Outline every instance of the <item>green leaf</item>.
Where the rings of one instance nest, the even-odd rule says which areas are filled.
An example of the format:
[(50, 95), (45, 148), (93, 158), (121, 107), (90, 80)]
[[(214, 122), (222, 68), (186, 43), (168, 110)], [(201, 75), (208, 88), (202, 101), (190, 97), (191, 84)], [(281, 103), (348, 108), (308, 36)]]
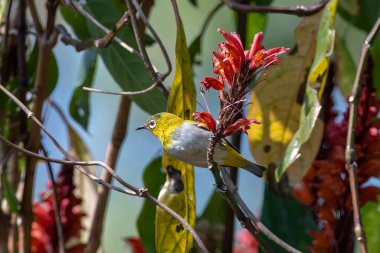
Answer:
[[(310, 212), (307, 207), (303, 205), (291, 196), (280, 196), (267, 186), (265, 186), (264, 201), (262, 211), (262, 222), (275, 234), (280, 238), (289, 244), (302, 252), (308, 252), (312, 240), (307, 231), (312, 231), (316, 229), (316, 226)], [(271, 241), (268, 241), (271, 249), (275, 252), (283, 252), (283, 249)]]
[(15, 213), (19, 213), (21, 208), (21, 205), (16, 196), (14, 191), (9, 183), (7, 176), (7, 173), (4, 171), (2, 174), (1, 180), (2, 182), (3, 193), (5, 200), (6, 200), (11, 211), (11, 212)]
[(188, 0), (193, 6), (198, 7), (198, 0)]
[[(314, 57), (316, 36), (321, 15), (317, 14), (312, 16), (303, 18), (301, 22), (297, 27), (295, 31), (296, 45), (293, 50), (282, 58), (277, 66), (272, 67), (269, 71), (270, 73), (260, 85), (256, 86), (251, 99), (252, 102), (248, 109), (248, 113), (247, 117), (263, 121), (260, 125), (254, 124), (248, 131), (248, 135), (251, 152), (258, 162), (265, 165), (277, 167), (283, 158), (287, 146), (293, 137), (300, 124), (301, 106), (303, 91), (305, 88), (307, 74)], [(301, 100), (299, 98), (301, 92)]]
[[(165, 185), (161, 191), (158, 199), (180, 215), (192, 226), (194, 226), (196, 217), (195, 206), (194, 177), (194, 170), (192, 166), (175, 159), (165, 152), (162, 161), (163, 167), (167, 173)], [(189, 120), (195, 110), (195, 100), (193, 99), (196, 95), (195, 85), (192, 76), (191, 64), (182, 23), (180, 20), (177, 26), (176, 49), (175, 48), (176, 58), (175, 73), (168, 101), (168, 112), (175, 114)], [(178, 221), (161, 209), (157, 209), (156, 214), (156, 248), (157, 252), (189, 252), (193, 245), (193, 237)], [(172, 185), (181, 186), (173, 188)]]
[[(137, 220), (137, 227), (140, 238), (146, 252), (151, 253), (156, 252), (155, 247), (155, 230), (152, 228), (155, 226), (155, 222), (156, 208), (155, 204), (148, 200), (144, 200), (143, 206), (139, 216)], [(144, 185), (149, 191), (152, 196), (158, 196), (162, 185), (165, 181), (165, 174), (161, 171), (162, 163), (161, 165), (162, 157), (157, 157), (150, 162), (144, 171), (143, 179)]]
[(88, 126), (88, 121), (90, 114), (89, 96), (89, 92), (83, 91), (84, 86), (88, 87), (92, 86), (94, 76), (97, 64), (97, 54), (92, 50), (90, 49), (85, 52), (84, 57), (82, 63), (80, 75), (81, 75), (80, 80), (72, 95), (69, 107), (70, 114), (76, 122), (78, 122), (86, 131)]
[[(101, 56), (106, 67), (116, 82), (123, 91), (135, 91), (142, 90), (153, 84), (153, 81), (139, 56), (132, 54), (113, 41), (107, 48), (98, 48), (97, 51)], [(101, 23), (111, 30), (123, 13), (123, 9), (116, 3), (104, 0), (94, 0), (86, 2), (85, 8)], [(130, 96), (131, 100), (135, 102), (139, 107), (151, 114), (157, 113), (165, 110), (166, 100), (161, 91), (155, 89), (142, 95)], [(118, 36), (129, 45), (135, 48), (137, 48), (132, 27), (128, 23), (119, 31)], [(92, 39), (102, 38), (105, 34), (89, 21), (85, 20), (89, 32)], [(74, 20), (76, 16), (72, 14), (70, 15), (66, 13), (66, 21), (73, 26), (79, 25), (80, 21)], [(83, 37), (79, 34), (75, 34), (80, 38)], [(79, 29), (74, 29), (75, 32)]]
[(91, 35), (87, 25), (87, 21), (85, 17), (81, 14), (78, 12), (72, 10), (72, 9), (65, 5), (61, 4), (59, 7), (61, 13), (65, 20), (71, 27), (74, 31), (77, 37), (81, 40), (86, 41), (84, 40), (89, 40), (91, 39)]
[(207, 219), (210, 223), (215, 224), (224, 224), (225, 222), (226, 212), (225, 205), (226, 207), (226, 202), (224, 198), (220, 193), (214, 192), (211, 196), (205, 209), (199, 219)]
[[(58, 81), (58, 66), (54, 52), (52, 52), (50, 58), (49, 68), (49, 72), (47, 73), (48, 77), (48, 83), (47, 92), (45, 95), (47, 98), (53, 91)], [(29, 77), (29, 84), (32, 88), (34, 81), (35, 83), (37, 65), (38, 61), (39, 48), (39, 44), (40, 43), (36, 42), (28, 59), (27, 64), (27, 69)]]
[(380, 195), (379, 194), (378, 199), (377, 203), (369, 202), (364, 206), (361, 208), (361, 212), (364, 228), (366, 234), (368, 249), (369, 252), (380, 252), (380, 245), (379, 241), (380, 237)]
[(346, 46), (346, 42), (337, 36), (336, 41), (336, 82), (345, 97), (350, 95), (355, 76), (356, 68), (355, 64)]

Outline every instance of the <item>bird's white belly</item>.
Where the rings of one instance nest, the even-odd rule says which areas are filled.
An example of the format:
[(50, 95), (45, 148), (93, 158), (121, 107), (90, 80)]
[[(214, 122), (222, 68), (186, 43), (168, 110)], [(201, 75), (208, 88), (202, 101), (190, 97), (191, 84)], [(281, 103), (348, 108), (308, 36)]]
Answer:
[[(209, 139), (211, 135), (211, 132), (197, 127), (197, 126), (186, 121), (184, 124), (172, 133), (171, 138), (171, 145), (167, 149), (168, 153), (177, 159), (189, 164), (200, 167), (207, 167), (207, 150), (209, 143)], [(214, 158), (215, 162), (220, 163), (227, 154), (227, 150), (220, 144), (217, 144), (214, 151)]]

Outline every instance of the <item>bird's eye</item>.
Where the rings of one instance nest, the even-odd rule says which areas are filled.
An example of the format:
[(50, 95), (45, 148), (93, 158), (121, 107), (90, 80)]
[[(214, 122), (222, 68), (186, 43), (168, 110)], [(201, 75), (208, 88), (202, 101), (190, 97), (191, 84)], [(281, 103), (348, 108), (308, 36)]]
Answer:
[(149, 128), (153, 129), (156, 125), (156, 121), (152, 120), (151, 121), (150, 120), (148, 124)]

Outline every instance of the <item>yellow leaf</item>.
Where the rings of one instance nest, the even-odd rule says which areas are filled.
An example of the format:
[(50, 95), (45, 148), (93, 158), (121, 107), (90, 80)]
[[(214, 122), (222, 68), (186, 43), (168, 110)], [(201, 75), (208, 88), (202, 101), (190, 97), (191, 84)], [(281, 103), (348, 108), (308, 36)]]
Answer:
[(301, 102), (298, 97), (300, 92), (305, 86), (307, 74), (312, 62), (315, 50), (315, 43), (319, 22), (321, 15), (317, 14), (309, 17), (305, 17), (295, 30), (296, 46), (294, 50), (282, 58), (279, 64), (270, 69), (269, 74), (266, 78), (254, 91), (251, 99), (252, 103), (248, 110), (248, 118), (256, 119), (262, 121), (262, 124), (253, 124), (248, 131), (248, 135), (251, 151), (257, 161), (262, 164), (276, 168), (282, 159), (288, 144), (299, 127), (299, 123), (301, 108)]
[[(186, 164), (175, 159), (164, 151), (162, 163), (166, 173), (166, 181), (164, 186), (159, 195), (159, 200), (168, 206), (180, 215), (193, 227), (195, 223), (195, 206), (194, 175), (193, 166)], [(192, 76), (191, 64), (182, 23), (180, 21), (177, 27), (176, 50), (176, 61), (175, 74), (168, 102), (168, 112), (175, 114), (189, 120), (195, 110), (195, 99), (196, 94), (195, 85)], [(191, 234), (184, 228), (182, 224), (162, 210), (158, 208), (156, 210), (156, 248), (157, 252), (189, 252), (193, 245), (193, 239)]]

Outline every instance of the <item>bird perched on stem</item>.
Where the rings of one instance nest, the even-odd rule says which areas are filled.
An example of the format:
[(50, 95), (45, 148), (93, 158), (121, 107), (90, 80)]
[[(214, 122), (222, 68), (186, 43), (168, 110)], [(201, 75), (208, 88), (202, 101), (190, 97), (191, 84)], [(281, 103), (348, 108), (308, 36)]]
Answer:
[[(185, 120), (173, 114), (164, 112), (153, 115), (143, 126), (137, 128), (137, 130), (146, 129), (149, 131), (160, 140), (165, 150), (173, 157), (184, 162), (195, 166), (207, 168), (207, 149), (212, 132), (204, 128), (198, 126), (197, 122), (189, 120)], [(235, 147), (234, 147), (225, 139), (220, 139), (222, 140), (215, 145), (213, 159), (219, 166), (239, 167), (252, 173), (259, 177), (262, 177), (265, 167), (249, 161), (242, 156)]]

